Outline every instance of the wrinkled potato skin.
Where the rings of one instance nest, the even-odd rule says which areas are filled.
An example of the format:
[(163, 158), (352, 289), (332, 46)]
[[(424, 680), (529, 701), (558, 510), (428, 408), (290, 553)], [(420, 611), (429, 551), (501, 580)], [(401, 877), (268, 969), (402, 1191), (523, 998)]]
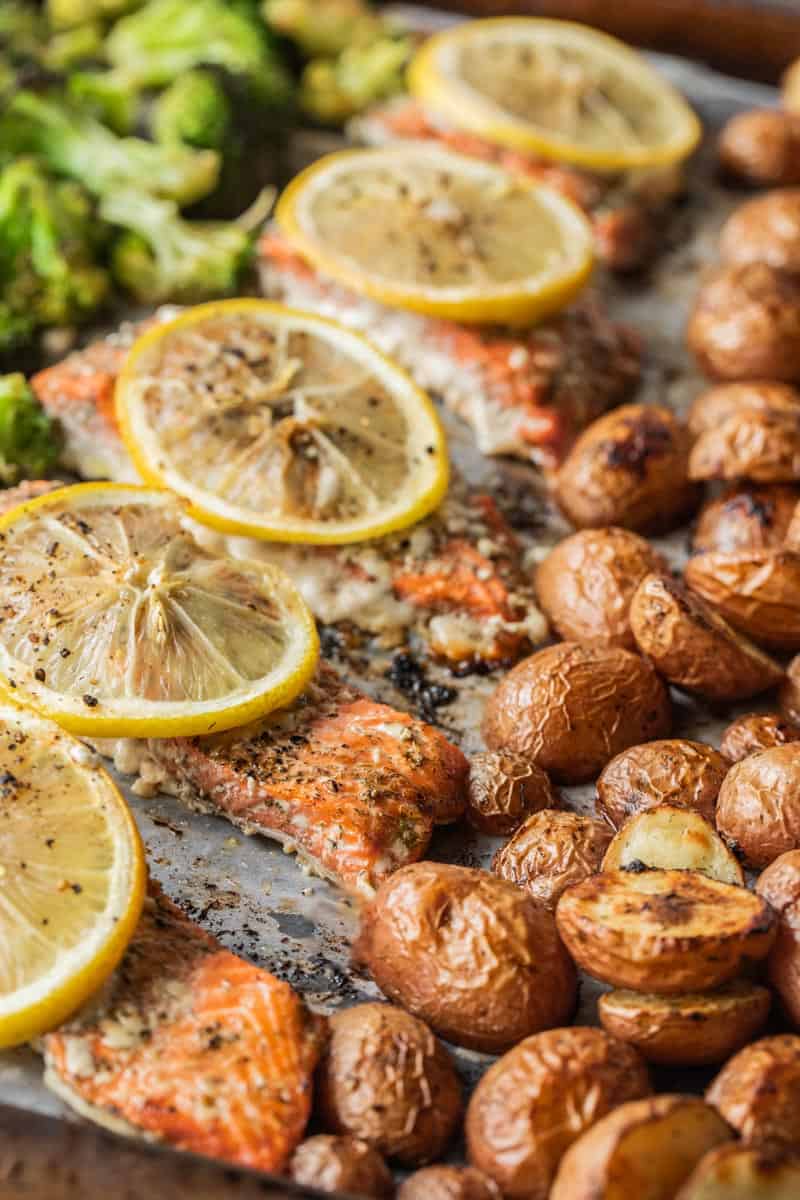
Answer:
[(800, 727), (783, 718), (778, 714), (745, 714), (731, 723), (723, 733), (719, 752), (730, 762), (734, 763), (762, 750), (791, 743), (800, 740)]
[(483, 718), (483, 735), (489, 748), (509, 749), (530, 757), (558, 782), (579, 783), (594, 778), (612, 757), (631, 745), (670, 733), (671, 709), (668, 692), (650, 664), (636, 654), (614, 647), (584, 647), (572, 642), (563, 642), (540, 651), (521, 662), (502, 680), (488, 700)]
[(431, 862), (421, 862), (400, 869), (384, 882), (362, 915), (361, 929), (353, 951), (356, 961), (364, 963), (383, 993), (422, 1019), (447, 1040), (472, 1049), (500, 1053), (529, 1034), (567, 1022), (576, 1004), (576, 970), (559, 939), (552, 914), (520, 889), (484, 871)]
[(725, 172), (741, 181), (755, 186), (778, 187), (800, 184), (800, 120), (792, 113), (773, 110), (751, 110), (736, 115), (727, 122), (719, 136), (718, 149), (720, 164)]
[(786, 485), (733, 486), (723, 494), (708, 501), (699, 513), (692, 540), (692, 548), (695, 553), (710, 551), (730, 553), (779, 549), (784, 544), (800, 495), (800, 490)]
[(397, 1196), (397, 1200), (501, 1200), (501, 1193), (494, 1182), (473, 1167), (459, 1167), (444, 1165), (437, 1165), (420, 1170), (406, 1180), (402, 1185)]
[(787, 384), (764, 380), (718, 384), (705, 390), (696, 397), (688, 413), (687, 421), (690, 434), (696, 438), (703, 433), (714, 429), (730, 417), (745, 409), (753, 409), (800, 414), (800, 391)]
[(771, 648), (791, 650), (800, 647), (800, 553), (787, 549), (776, 551), (726, 553), (712, 552), (695, 555), (686, 564), (685, 579), (689, 587), (715, 609), (735, 628), (759, 644)]
[(696, 872), (652, 869), (639, 873), (621, 871), (598, 874), (568, 889), (559, 900), (556, 915), (558, 930), (575, 962), (589, 974), (616, 987), (667, 995), (710, 990), (737, 976), (746, 960), (765, 958), (775, 937), (776, 919), (768, 904), (742, 887), (720, 883)]
[(766, 379), (789, 382), (800, 380), (800, 280), (758, 262), (722, 267), (700, 288), (687, 328), (687, 341), (701, 368), (709, 377), (729, 380)]
[(562, 1154), (588, 1126), (625, 1101), (650, 1095), (648, 1072), (638, 1052), (595, 1028), (575, 1027), (549, 1031), (526, 1039), (493, 1065), (481, 1079), (469, 1104), (466, 1120), (466, 1135), (470, 1159), (498, 1183), (505, 1198), (525, 1200), (546, 1200)]
[(707, 604), (671, 576), (652, 574), (643, 580), (633, 597), (630, 613), (631, 626), (639, 649), (665, 678), (680, 688), (715, 701), (732, 701), (751, 697), (779, 683), (784, 676), (780, 665), (739, 634)]
[(598, 871), (612, 835), (611, 829), (601, 821), (572, 812), (545, 810), (530, 817), (505, 846), (495, 854), (491, 867), (495, 874), (525, 890), (552, 910), (565, 889)]
[(718, 799), (716, 818), (718, 830), (749, 866), (760, 869), (767, 866), (783, 853), (800, 847), (800, 743), (789, 743), (755, 753), (732, 766), (721, 787)]
[(578, 528), (622, 527), (630, 530), (651, 532), (672, 528), (693, 508), (698, 498), (697, 488), (687, 478), (690, 438), (688, 431), (669, 409), (661, 406), (631, 404), (617, 408), (594, 421), (578, 438), (559, 471), (556, 483), (556, 499), (567, 517)]
[(529, 815), (547, 809), (561, 807), (561, 797), (544, 770), (524, 756), (501, 750), (480, 752), (472, 756), (468, 783), (466, 817), (472, 827), (491, 836), (506, 836), (513, 833)]
[(800, 480), (800, 417), (786, 412), (746, 408), (725, 420), (718, 426), (701, 434), (693, 446), (689, 459), (689, 477), (695, 481), (732, 480), (746, 480), (766, 484), (789, 483)]
[(721, 1146), (705, 1155), (674, 1200), (793, 1200), (800, 1195), (800, 1156), (781, 1147), (763, 1146), (748, 1146), (738, 1142)]
[(800, 655), (796, 655), (788, 665), (785, 678), (778, 697), (780, 712), (787, 720), (800, 726)]
[(634, 814), (664, 804), (693, 809), (703, 815), (713, 826), (717, 796), (730, 764), (715, 750), (706, 744), (682, 739), (664, 739), (632, 747), (615, 757), (604, 769), (597, 782), (596, 810), (617, 830)]
[(787, 907), (800, 900), (800, 850), (791, 850), (781, 855), (762, 871), (756, 883), (756, 890), (778, 913), (782, 913)]
[(462, 1108), (461, 1084), (448, 1052), (419, 1019), (391, 1005), (367, 1002), (334, 1014), (330, 1019), (330, 1036), (317, 1076), (317, 1105), (326, 1129), (360, 1138), (378, 1151), (407, 1165), (418, 1165), (441, 1156), (460, 1119)]
[(768, 960), (769, 981), (780, 998), (784, 1009), (793, 1024), (800, 1028), (800, 849), (783, 854), (761, 873), (755, 889), (775, 910), (779, 915), (777, 936)]
[(746, 1047), (730, 1060), (712, 1082), (707, 1092), (707, 1101), (714, 1105), (727, 1122), (748, 1142), (781, 1145), (794, 1149), (800, 1141), (800, 1037), (787, 1034), (762, 1039)]
[(764, 1026), (769, 1012), (771, 999), (769, 989), (741, 981), (736, 981), (719, 991), (672, 997), (663, 997), (626, 991), (613, 991), (602, 995), (598, 1002), (598, 1013), (601, 1023), (608, 1033), (622, 1041), (634, 1045), (649, 1062), (669, 1066), (700, 1066), (720, 1063), (749, 1042)]
[(394, 1184), (391, 1174), (377, 1151), (359, 1139), (322, 1134), (307, 1139), (298, 1146), (291, 1160), (289, 1171), (293, 1181), (304, 1186), (312, 1186), (324, 1192), (346, 1192), (355, 1196), (387, 1200), (394, 1195)]
[(649, 1099), (628, 1102), (602, 1119), (577, 1141), (564, 1156), (549, 1200), (673, 1200), (676, 1192), (706, 1153), (731, 1138), (731, 1132), (716, 1112), (697, 1096), (663, 1094)]
[(587, 645), (616, 646), (630, 650), (636, 649), (628, 617), (631, 598), (641, 579), (650, 572), (667, 569), (664, 560), (645, 539), (627, 529), (609, 528), (583, 530), (565, 539), (555, 547), (539, 566), (535, 582), (539, 604), (551, 626), (561, 638)]
[(796, 274), (800, 272), (800, 188), (773, 190), (742, 205), (729, 217), (722, 229), (720, 237), (720, 252), (722, 260), (729, 263), (762, 262), (774, 268)]

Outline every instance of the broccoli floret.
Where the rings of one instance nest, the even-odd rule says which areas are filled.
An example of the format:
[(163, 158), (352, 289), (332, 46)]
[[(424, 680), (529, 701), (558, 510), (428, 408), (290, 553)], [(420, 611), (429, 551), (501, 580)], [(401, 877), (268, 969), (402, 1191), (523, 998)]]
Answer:
[(23, 477), (35, 478), (45, 476), (58, 457), (59, 441), (56, 428), (50, 418), (39, 405), (21, 373), (0, 376), (0, 482), (5, 486), (15, 485)]
[(102, 196), (118, 188), (145, 187), (155, 194), (172, 199), (181, 205), (189, 204), (214, 190), (219, 175), (220, 157), (212, 151), (194, 150), (181, 146), (161, 146), (133, 137), (120, 138), (88, 114), (54, 99), (24, 91), (17, 94), (9, 104), (0, 131), (0, 142), (21, 152), (40, 156), (53, 171), (79, 180), (93, 195)]
[(300, 105), (308, 113), (324, 123), (340, 123), (377, 101), (401, 91), (404, 83), (404, 70), (409, 58), (410, 46), (406, 40), (385, 37), (366, 47), (347, 48), (337, 59), (316, 59), (306, 65), (302, 75), (300, 89)]
[(143, 0), (47, 0), (46, 11), (49, 23), (55, 29), (68, 29), (94, 20), (105, 21), (112, 20), (138, 6)]
[(151, 114), (151, 128), (156, 140), (166, 143), (182, 143), (198, 148), (224, 150), (229, 138), (233, 121), (232, 106), (222, 83), (212, 71), (198, 68), (183, 75), (162, 92), (154, 102)]
[(102, 57), (103, 51), (103, 29), (98, 22), (90, 22), (80, 26), (54, 34), (42, 47), (39, 56), (41, 64), (52, 71), (68, 71), (77, 64)]
[(85, 70), (72, 72), (67, 82), (68, 95), (76, 103), (118, 134), (123, 135), (130, 133), (136, 126), (141, 100), (141, 89), (129, 79), (125, 72), (111, 71)]
[(233, 74), (245, 76), (251, 84), (254, 97), (263, 103), (285, 102), (290, 94), (290, 79), (278, 56), (265, 26), (248, 6), (228, 0), (150, 0), (142, 9), (120, 20), (113, 28), (105, 44), (108, 61), (138, 80), (143, 86), (158, 87), (169, 84), (197, 65), (221, 66)]
[(46, 32), (41, 13), (36, 5), (20, 0), (4, 0), (0, 5), (0, 48), (11, 61), (18, 63), (36, 59)]
[(0, 351), (6, 351), (30, 339), (37, 327), (74, 324), (91, 316), (105, 300), (109, 290), (108, 273), (95, 262), (105, 233), (83, 188), (76, 182), (50, 179), (36, 162), (22, 157), (0, 173)]
[(101, 215), (106, 220), (125, 229), (112, 250), (112, 268), (117, 281), (143, 303), (156, 303), (168, 300), (191, 302), (199, 299), (229, 294), (236, 290), (242, 271), (251, 258), (253, 237), (245, 218), (240, 222), (188, 221), (181, 217), (175, 204), (138, 191), (115, 191), (101, 203)]
[(264, 0), (262, 10), (265, 20), (277, 32), (295, 42), (306, 58), (335, 57), (349, 47), (368, 45), (386, 32), (383, 22), (363, 0), (297, 0)]

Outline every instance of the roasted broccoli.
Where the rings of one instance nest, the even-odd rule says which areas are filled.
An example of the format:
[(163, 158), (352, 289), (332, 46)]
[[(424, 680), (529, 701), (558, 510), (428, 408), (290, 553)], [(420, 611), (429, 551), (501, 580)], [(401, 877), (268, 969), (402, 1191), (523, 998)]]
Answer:
[(81, 26), (55, 33), (42, 45), (38, 56), (41, 64), (51, 71), (67, 71), (81, 63), (101, 57), (103, 50), (103, 29), (98, 22), (89, 22)]
[(40, 12), (37, 6), (24, 0), (3, 0), (0, 4), (0, 49), (9, 60), (16, 63), (37, 59), (41, 44), (46, 35), (46, 28)]
[(349, 47), (368, 45), (386, 33), (382, 19), (362, 0), (263, 0), (262, 11), (265, 19), (274, 30), (295, 42), (307, 58), (334, 58)]
[(39, 405), (22, 374), (0, 375), (0, 484), (11, 487), (25, 477), (35, 478), (45, 476), (58, 457), (59, 441), (56, 428), (50, 418)]
[(119, 135), (129, 134), (136, 127), (141, 101), (141, 89), (130, 81), (124, 73), (115, 71), (89, 70), (79, 70), (71, 73), (67, 81), (68, 97), (84, 110), (89, 112)]
[(340, 123), (377, 101), (402, 90), (405, 67), (409, 58), (410, 46), (405, 39), (384, 37), (365, 47), (353, 46), (343, 51), (336, 59), (316, 59), (307, 64), (302, 75), (300, 87), (300, 104), (305, 111), (319, 120), (328, 123)]
[(21, 157), (0, 173), (0, 352), (26, 342), (39, 327), (72, 324), (87, 318), (103, 303), (110, 287), (107, 272), (95, 263), (105, 233), (93, 211), (89, 197), (77, 182), (50, 179), (35, 161)]
[(166, 143), (182, 143), (198, 148), (224, 150), (229, 141), (233, 122), (233, 109), (223, 84), (211, 70), (198, 68), (184, 74), (161, 93), (153, 103), (150, 122), (153, 134), (158, 141)]
[(112, 269), (118, 282), (142, 302), (154, 303), (170, 300), (190, 302), (235, 291), (243, 269), (250, 260), (253, 238), (245, 217), (239, 222), (188, 221), (181, 217), (175, 204), (142, 192), (119, 190), (108, 195), (101, 204), (101, 216), (124, 230), (112, 249)]
[(41, 157), (54, 172), (76, 178), (92, 193), (101, 197), (118, 188), (141, 187), (184, 206), (212, 192), (218, 179), (220, 162), (218, 155), (212, 151), (191, 149), (186, 147), (157, 145), (134, 137), (120, 138), (86, 112), (55, 99), (22, 90), (12, 99), (0, 124), (0, 146)]

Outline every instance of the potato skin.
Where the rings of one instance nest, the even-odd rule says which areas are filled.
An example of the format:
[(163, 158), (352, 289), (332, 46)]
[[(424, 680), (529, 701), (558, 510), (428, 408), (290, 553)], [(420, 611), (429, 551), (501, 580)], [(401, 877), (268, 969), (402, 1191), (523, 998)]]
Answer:
[(472, 1049), (498, 1053), (532, 1033), (564, 1023), (570, 1018), (576, 1004), (576, 973), (557, 933), (552, 914), (519, 888), (484, 871), (432, 862), (421, 862), (400, 869), (385, 881), (363, 912), (361, 930), (353, 949), (355, 959), (365, 965), (384, 994), (427, 1022), (445, 1039)]
[(636, 531), (666, 530), (678, 523), (696, 504), (698, 493), (687, 477), (690, 440), (688, 431), (665, 406), (630, 404), (615, 409), (594, 421), (579, 437), (562, 465), (556, 480), (556, 499), (569, 520), (578, 528), (617, 526)]
[(647, 1070), (638, 1052), (598, 1029), (583, 1027), (552, 1030), (527, 1038), (490, 1067), (479, 1083), (469, 1103), (466, 1120), (466, 1134), (470, 1160), (497, 1181), (504, 1197), (528, 1200), (546, 1200), (560, 1160), (571, 1143), (594, 1122), (621, 1103), (651, 1094)]
[(671, 722), (671, 708), (667, 690), (650, 664), (637, 655), (616, 647), (584, 647), (569, 641), (545, 648), (522, 661), (502, 680), (488, 700), (483, 718), (483, 736), (491, 749), (509, 749), (530, 757), (558, 782), (579, 783), (595, 777), (611, 757), (633, 744), (669, 733)]
[(716, 817), (718, 831), (750, 867), (764, 868), (785, 852), (800, 847), (800, 743), (788, 743), (755, 753), (735, 764), (726, 776), (719, 793)]
[(602, 994), (598, 1001), (598, 1013), (601, 1023), (608, 1033), (622, 1041), (634, 1045), (649, 1062), (670, 1066), (699, 1066), (720, 1063), (749, 1042), (767, 1021), (771, 999), (769, 989), (744, 981), (736, 980), (717, 991), (670, 997), (620, 990)]
[(598, 874), (568, 889), (559, 900), (556, 915), (558, 929), (574, 961), (589, 974), (616, 987), (667, 995), (710, 990), (736, 976), (746, 960), (765, 958), (775, 937), (776, 917), (767, 903), (743, 888), (721, 883), (695, 872), (651, 869), (640, 873), (620, 871)]
[(736, 115), (727, 122), (719, 136), (718, 149), (720, 164), (725, 172), (743, 182), (757, 186), (779, 187), (800, 184), (800, 120), (792, 113), (775, 110), (750, 110)]
[(712, 1082), (706, 1093), (708, 1102), (714, 1105), (727, 1122), (748, 1142), (781, 1145), (794, 1149), (800, 1141), (800, 1037), (787, 1034), (762, 1039), (744, 1048), (729, 1061)]
[(730, 263), (763, 262), (774, 268), (797, 274), (800, 270), (800, 187), (772, 190), (743, 204), (728, 218), (720, 233), (720, 253), (723, 261)]
[(382, 1153), (410, 1166), (433, 1160), (443, 1152), (460, 1119), (462, 1108), (461, 1084), (449, 1054), (422, 1021), (392, 1005), (367, 1002), (336, 1013), (329, 1019), (330, 1035), (317, 1075), (317, 1104), (325, 1128), (338, 1134), (348, 1134), (364, 1141)]
[(294, 1182), (328, 1192), (346, 1192), (355, 1196), (388, 1200), (394, 1195), (394, 1184), (391, 1174), (378, 1152), (363, 1141), (351, 1137), (320, 1134), (307, 1139), (298, 1146), (290, 1162), (289, 1173)]
[(751, 697), (779, 683), (784, 675), (780, 665), (735, 631), (724, 619), (683, 584), (671, 576), (652, 574), (643, 580), (633, 597), (630, 613), (631, 625), (638, 648), (667, 680), (684, 690), (701, 695), (712, 701), (732, 701)]
[(468, 822), (476, 829), (487, 834), (500, 836), (512, 834), (531, 813), (561, 806), (561, 797), (545, 772), (527, 757), (508, 751), (477, 752), (470, 760), (466, 814)]
[(743, 485), (730, 487), (723, 494), (708, 501), (700, 511), (693, 533), (692, 548), (694, 552), (717, 551), (728, 553), (779, 549), (785, 541), (800, 495), (800, 489), (782, 484), (767, 485)]
[(800, 740), (800, 726), (795, 725), (776, 713), (767, 714), (745, 714), (733, 721), (723, 733), (720, 746), (720, 753), (730, 762), (735, 763), (759, 751)]
[(729, 554), (711, 552), (695, 555), (686, 564), (685, 578), (689, 588), (714, 607), (729, 624), (762, 646), (788, 650), (800, 647), (800, 553), (789, 549), (776, 551), (740, 552)]
[(794, 414), (780, 411), (743, 408), (713, 429), (700, 434), (691, 451), (688, 470), (690, 479), (697, 481), (726, 480), (749, 480), (763, 484), (791, 483), (800, 479), (800, 418)]
[(566, 538), (555, 547), (539, 566), (535, 582), (538, 601), (551, 626), (561, 638), (587, 645), (616, 646), (630, 650), (636, 649), (628, 616), (632, 595), (642, 578), (650, 572), (667, 569), (664, 560), (645, 539), (628, 530), (615, 527), (582, 530)]
[(494, 1182), (475, 1168), (444, 1165), (438, 1165), (422, 1169), (407, 1179), (402, 1185), (397, 1196), (397, 1200), (501, 1200), (501, 1193)]
[(712, 378), (733, 380), (764, 379), (791, 382), (800, 379), (800, 280), (760, 263), (745, 263), (720, 268), (700, 289), (687, 327), (688, 344), (703, 371)]
[(598, 871), (612, 835), (611, 829), (601, 821), (572, 812), (545, 810), (530, 817), (494, 856), (491, 868), (495, 874), (525, 890), (552, 910), (565, 889)]
[(796, 655), (788, 665), (785, 677), (778, 697), (780, 712), (787, 720), (800, 726), (800, 655)]
[(596, 810), (617, 830), (633, 815), (662, 804), (669, 804), (696, 810), (713, 825), (717, 796), (729, 765), (716, 750), (706, 744), (682, 739), (663, 739), (632, 747), (618, 755), (605, 767), (597, 782)]
[(705, 1155), (674, 1200), (794, 1200), (800, 1193), (800, 1156), (782, 1147), (766, 1146), (751, 1146), (738, 1142), (723, 1145)]
[(800, 849), (783, 854), (761, 873), (755, 889), (778, 913), (778, 932), (768, 960), (769, 981), (780, 998), (785, 1012), (795, 1026), (800, 1026)]
[(756, 409), (794, 413), (800, 416), (800, 391), (790, 385), (767, 380), (752, 380), (743, 382), (722, 383), (706, 389), (696, 397), (688, 413), (687, 421), (690, 433), (695, 438), (707, 431), (712, 430), (743, 409)]

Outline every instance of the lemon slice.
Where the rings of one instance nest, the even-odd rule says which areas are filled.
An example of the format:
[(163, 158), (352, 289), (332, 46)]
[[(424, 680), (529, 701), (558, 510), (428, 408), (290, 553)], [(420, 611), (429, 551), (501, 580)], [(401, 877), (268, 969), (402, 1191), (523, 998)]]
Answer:
[(457, 127), (516, 150), (607, 172), (669, 164), (686, 157), (698, 143), (702, 127), (688, 103), (638, 53), (615, 38), (573, 22), (522, 17), (489, 19), (465, 23), (431, 37), (421, 48), (409, 67), (409, 89), (425, 105)]
[(170, 488), (190, 502), (193, 517), (217, 529), (266, 540), (343, 543), (372, 538), (414, 523), (437, 507), (447, 488), (448, 462), (443, 432), (430, 401), (403, 372), (359, 336), (329, 321), (260, 300), (236, 300), (199, 306), (145, 334), (133, 347), (117, 386), (117, 411), (125, 442), (143, 479)]
[(129, 485), (86, 484), (60, 489), (14, 509), (0, 519), (0, 670), (15, 699), (28, 704), (73, 732), (100, 737), (182, 736), (232, 728), (286, 704), (300, 692), (316, 667), (318, 644), (314, 620), (289, 579), (280, 570), (265, 563), (219, 557), (201, 548), (182, 524), (183, 508), (172, 494)]
[(21, 1044), (59, 1025), (101, 986), (119, 961), (135, 929), (142, 908), (146, 879), (144, 853), (132, 815), (116, 787), (88, 750), (49, 720), (0, 700), (0, 946), (0, 1048)]
[(585, 216), (562, 195), (486, 162), (464, 156), (436, 144), (411, 142), (386, 148), (346, 151), (323, 157), (296, 177), (283, 192), (276, 209), (276, 221), (289, 241), (323, 273), (385, 304), (468, 323), (529, 323), (563, 307), (583, 287), (592, 269), (592, 234)]

